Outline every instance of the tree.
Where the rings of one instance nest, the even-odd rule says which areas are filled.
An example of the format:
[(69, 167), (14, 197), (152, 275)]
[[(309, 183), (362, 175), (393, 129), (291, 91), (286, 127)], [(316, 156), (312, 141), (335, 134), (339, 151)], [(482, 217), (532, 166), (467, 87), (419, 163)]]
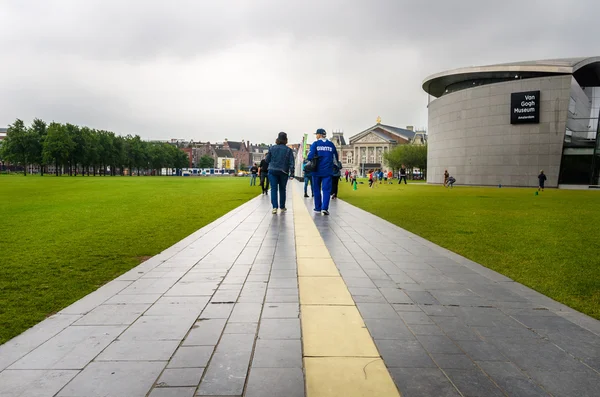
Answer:
[(59, 123), (52, 122), (48, 127), (47, 134), (43, 147), (43, 158), (45, 163), (55, 163), (56, 174), (58, 177), (59, 171), (59, 165), (65, 166), (68, 162), (71, 156), (72, 151), (74, 150), (75, 144), (72, 140), (65, 126)]
[(35, 147), (35, 137), (33, 133), (26, 128), (22, 120), (16, 119), (14, 123), (8, 126), (7, 136), (3, 144), (3, 156), (6, 161), (11, 162), (18, 165), (22, 165), (24, 170), (24, 175), (27, 175), (27, 166), (33, 157), (32, 152)]
[(47, 132), (47, 125), (42, 119), (35, 118), (32, 123), (28, 130), (31, 137), (30, 145), (30, 149), (31, 163), (39, 165), (40, 173), (43, 177), (44, 171), (45, 163), (43, 159), (43, 145), (46, 138)]
[(198, 167), (201, 168), (213, 168), (214, 166), (214, 158), (208, 155), (202, 155), (204, 156), (200, 157)]
[(427, 145), (398, 145), (392, 150), (384, 154), (384, 161), (395, 171), (399, 169), (402, 165), (411, 170), (414, 168), (418, 168), (425, 172), (427, 165)]

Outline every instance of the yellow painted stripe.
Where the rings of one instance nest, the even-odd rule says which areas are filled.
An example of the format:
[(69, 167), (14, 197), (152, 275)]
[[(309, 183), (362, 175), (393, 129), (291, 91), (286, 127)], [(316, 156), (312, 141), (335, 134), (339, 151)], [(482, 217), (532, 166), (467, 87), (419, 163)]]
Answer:
[(400, 395), (365, 325), (363, 320), (318, 231), (298, 191), (293, 188), (294, 219), (299, 280), (299, 287), (304, 364), (306, 372), (306, 383), (307, 397), (399, 397)]

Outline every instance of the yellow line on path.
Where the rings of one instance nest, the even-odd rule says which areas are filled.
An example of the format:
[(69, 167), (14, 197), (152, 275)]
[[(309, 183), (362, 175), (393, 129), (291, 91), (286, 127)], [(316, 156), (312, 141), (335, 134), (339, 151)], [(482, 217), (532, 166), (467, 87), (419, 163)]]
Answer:
[(307, 397), (399, 397), (400, 395), (365, 325), (363, 320), (318, 231), (298, 191), (293, 188), (294, 219), (298, 268), (304, 367), (306, 371), (306, 381)]

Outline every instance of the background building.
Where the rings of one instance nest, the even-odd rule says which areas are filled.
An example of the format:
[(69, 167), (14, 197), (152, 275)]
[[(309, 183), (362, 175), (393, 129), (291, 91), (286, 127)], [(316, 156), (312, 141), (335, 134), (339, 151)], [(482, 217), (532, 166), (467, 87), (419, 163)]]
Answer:
[(547, 176), (547, 186), (555, 187), (559, 184), (598, 185), (600, 163), (598, 143), (598, 118), (600, 110), (600, 57), (592, 57), (525, 62), (465, 68), (444, 72), (428, 77), (423, 83), (423, 89), (435, 99), (428, 105), (428, 183), (442, 183), (445, 168), (460, 184), (483, 185), (537, 186), (537, 175), (542, 168)]

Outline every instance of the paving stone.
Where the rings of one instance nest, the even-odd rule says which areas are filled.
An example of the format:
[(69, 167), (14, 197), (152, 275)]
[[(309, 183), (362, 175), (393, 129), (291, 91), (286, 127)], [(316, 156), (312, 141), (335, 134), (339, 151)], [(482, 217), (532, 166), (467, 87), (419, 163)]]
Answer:
[(447, 354), (435, 353), (430, 355), (434, 358), (433, 359), (438, 366), (443, 369), (470, 369), (475, 367), (475, 363), (465, 354)]
[(204, 368), (184, 368), (170, 369), (166, 368), (163, 372), (157, 382), (157, 386), (162, 387), (197, 387), (203, 374)]
[(444, 335), (443, 331), (435, 324), (409, 324), (408, 326), (411, 331), (416, 335)]
[(262, 309), (262, 304), (258, 303), (237, 303), (234, 308), (229, 319), (230, 322), (256, 322), (259, 320)]
[(212, 296), (211, 301), (213, 303), (235, 303), (240, 295), (240, 291), (236, 289), (237, 290), (222, 290), (220, 289)]
[(297, 277), (297, 273), (295, 269), (273, 269), (270, 275), (271, 281), (276, 278), (295, 278)]
[(201, 313), (200, 318), (205, 319), (228, 319), (234, 307), (234, 304), (227, 304), (209, 303), (206, 307)]
[(118, 294), (104, 302), (104, 305), (119, 304), (152, 304), (156, 302), (161, 296), (161, 294)]
[(376, 286), (371, 279), (365, 276), (366, 277), (343, 277), (344, 281), (349, 289), (350, 287), (367, 288), (376, 289), (377, 287)]
[(268, 288), (290, 288), (297, 289), (298, 287), (298, 281), (296, 277), (291, 277), (289, 278), (271, 278), (268, 284)]
[(219, 343), (217, 346), (216, 353), (221, 353), (231, 351), (252, 351), (254, 346), (255, 336), (254, 334), (223, 334)]
[(94, 326), (78, 327), (72, 326), (67, 328), (13, 364), (8, 368), (21, 370), (26, 369), (59, 369), (63, 370), (74, 369), (83, 369), (98, 354), (125, 330), (125, 326)]
[(489, 343), (485, 342), (473, 341), (457, 341), (457, 343), (468, 356), (474, 361), (508, 361), (506, 357), (502, 355), (500, 351), (493, 345)]
[(177, 281), (177, 278), (170, 278), (168, 279), (163, 278), (159, 279), (140, 279), (132, 283), (126, 288), (121, 291), (120, 294), (163, 294), (169, 290)]
[(500, 387), (511, 396), (530, 397), (537, 397), (548, 396), (535, 382), (512, 363), (508, 362), (487, 361), (477, 363), (494, 381)]
[(176, 340), (181, 341), (195, 322), (196, 316), (191, 316), (142, 316), (124, 332), (119, 338), (121, 340)]
[(373, 282), (378, 288), (389, 288), (398, 289), (397, 283), (392, 280), (386, 279), (374, 279)]
[(247, 389), (245, 395), (247, 397), (304, 397), (304, 376), (301, 368), (256, 368), (252, 367), (249, 375)]
[(380, 291), (389, 303), (413, 303), (411, 299), (407, 296), (405, 292), (396, 287), (392, 288), (380, 288)]
[(302, 368), (302, 349), (300, 340), (273, 340), (261, 339), (257, 341), (251, 368)]
[(369, 318), (364, 320), (365, 324), (371, 335), (374, 339), (414, 339), (414, 336), (400, 318), (392, 319), (385, 319)]
[(261, 319), (274, 318), (299, 318), (299, 305), (294, 303), (270, 303), (264, 305)]
[(391, 340), (381, 340), (375, 339), (376, 345), (387, 367), (390, 368), (400, 367), (407, 368), (433, 368), (437, 366), (435, 364), (431, 359), (427, 352), (418, 341), (409, 339)]
[(228, 321), (224, 331), (225, 334), (250, 334), (255, 335), (258, 327), (258, 322), (234, 322)]
[(146, 311), (150, 306), (150, 304), (124, 304), (120, 305), (101, 305), (95, 308), (76, 322), (73, 325), (130, 325)]
[(278, 339), (300, 339), (301, 336), (300, 319), (293, 318), (295, 319), (262, 319), (260, 324), (259, 335), (259, 339), (267, 339), (271, 340)]
[(534, 369), (527, 371), (537, 383), (541, 384), (548, 392), (555, 396), (597, 397), (600, 389), (600, 380), (597, 373), (590, 371), (553, 371)]
[(166, 296), (210, 296), (214, 293), (217, 288), (217, 282), (194, 282), (186, 281), (181, 280), (176, 284), (165, 293)]
[(504, 395), (481, 370), (477, 368), (471, 369), (444, 369), (445, 372), (460, 391), (466, 396), (480, 396), (491, 397), (496, 396), (500, 397)]
[(263, 274), (250, 274), (247, 279), (248, 282), (268, 282), (269, 278), (269, 274), (267, 273)]
[(411, 300), (418, 304), (423, 305), (431, 304), (432, 305), (440, 305), (440, 304), (429, 292), (425, 291), (406, 291), (404, 292), (408, 295)]
[(358, 303), (378, 303), (385, 304), (389, 303), (377, 288), (350, 287), (347, 288), (351, 294), (354, 301)]
[(417, 338), (428, 352), (433, 354), (434, 353), (461, 354), (462, 352), (448, 337), (444, 336), (418, 335)]
[(155, 340), (151, 341), (141, 340), (124, 340), (126, 341), (117, 340), (107, 347), (96, 359), (96, 361), (168, 361), (171, 357), (179, 345), (179, 341), (172, 340)]
[(177, 350), (167, 366), (167, 368), (205, 368), (207, 365), (214, 350), (214, 346), (180, 346)]
[(78, 375), (68, 384), (64, 387), (58, 395), (60, 397), (103, 397), (107, 396), (116, 397), (144, 397), (149, 391), (160, 373), (166, 364), (166, 362), (92, 362)]
[(440, 397), (460, 397), (460, 395), (451, 383), (441, 371), (439, 368), (390, 368), (389, 371), (396, 385), (401, 392), (403, 397), (429, 397), (433, 396)]
[(448, 311), (444, 306), (438, 305), (419, 305), (419, 306), (423, 312), (429, 316), (435, 316), (454, 317), (454, 314)]
[(177, 387), (173, 388), (157, 388), (153, 389), (149, 396), (150, 397), (193, 397), (195, 391), (195, 387)]
[(200, 320), (196, 322), (183, 342), (183, 346), (195, 346), (199, 345), (210, 346), (214, 346), (218, 343), (226, 323), (226, 319), (208, 319), (204, 320)]
[(364, 320), (365, 319), (377, 318), (384, 319), (394, 319), (398, 318), (398, 314), (389, 303), (357, 303), (357, 306)]
[(429, 324), (435, 324), (425, 313), (421, 312), (398, 312), (398, 315), (408, 324), (418, 324), (422, 325)]
[(52, 397), (80, 372), (76, 370), (5, 370), (0, 373), (0, 396), (5, 397), (19, 397), (23, 396)]
[(392, 304), (392, 306), (396, 312), (422, 312), (421, 308), (418, 305), (414, 304)]
[(198, 390), (197, 395), (208, 396), (217, 396), (215, 395), (229, 396), (242, 395), (250, 361), (251, 351), (229, 351), (222, 353), (215, 353), (208, 367)]
[(444, 332), (450, 339), (457, 341), (466, 340), (477, 341), (481, 341), (481, 338), (470, 328), (465, 325), (460, 319), (453, 317), (435, 317), (430, 317)]

